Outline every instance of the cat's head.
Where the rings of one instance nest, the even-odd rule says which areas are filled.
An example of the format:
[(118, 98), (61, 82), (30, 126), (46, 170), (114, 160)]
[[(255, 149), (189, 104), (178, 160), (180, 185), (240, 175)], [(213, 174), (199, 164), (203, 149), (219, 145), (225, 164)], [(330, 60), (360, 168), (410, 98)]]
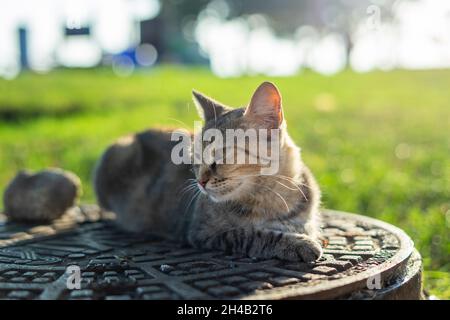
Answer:
[[(286, 166), (290, 166), (288, 159), (295, 160), (296, 156), (290, 156), (294, 147), (294, 154), (298, 154), (298, 151), (286, 133), (286, 125), (283, 114), (281, 94), (275, 85), (269, 82), (264, 82), (255, 91), (246, 108), (232, 109), (198, 92), (193, 92), (194, 101), (200, 114), (204, 121), (201, 136), (197, 134), (197, 146), (201, 145), (203, 149), (193, 148), (193, 155), (197, 160), (202, 157), (201, 161), (194, 161), (193, 167), (200, 190), (216, 202), (231, 200), (237, 200), (249, 194), (254, 194), (259, 189), (268, 187), (261, 184), (261, 176), (269, 167), (273, 169), (276, 160), (277, 164), (274, 174), (284, 173)], [(207, 134), (212, 132), (222, 133), (223, 139), (220, 143), (215, 136), (209, 141), (204, 141)], [(229, 136), (231, 132), (244, 138), (239, 145), (239, 140)], [(231, 141), (235, 141), (233, 147), (227, 144)], [(205, 153), (211, 156), (205, 158)], [(231, 158), (226, 158), (231, 154)]]

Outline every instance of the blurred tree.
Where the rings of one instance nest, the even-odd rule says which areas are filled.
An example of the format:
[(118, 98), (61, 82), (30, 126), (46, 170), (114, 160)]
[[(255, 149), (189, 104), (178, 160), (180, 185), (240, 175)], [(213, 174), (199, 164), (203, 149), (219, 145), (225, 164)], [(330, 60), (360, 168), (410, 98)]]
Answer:
[(269, 18), (270, 26), (280, 35), (291, 35), (301, 26), (307, 25), (313, 27), (323, 34), (334, 32), (342, 36), (346, 50), (347, 56), (347, 63), (354, 44), (354, 33), (358, 25), (362, 22), (366, 21), (373, 24), (392, 21), (393, 17), (393, 5), (396, 0), (280, 0), (271, 0), (267, 1), (255, 0), (248, 0), (244, 1), (236, 0), (226, 0), (230, 7), (230, 18), (244, 15), (261, 14)]
[(264, 0), (161, 0), (161, 11), (159, 16), (148, 24), (144, 29), (154, 29), (153, 36), (159, 39), (154, 40), (161, 60), (165, 61), (191, 63), (199, 61), (200, 57), (197, 52), (197, 45), (186, 34), (186, 26), (195, 23), (200, 13), (212, 3), (216, 4), (213, 8), (220, 8), (227, 11), (224, 15), (228, 19), (258, 14), (266, 17), (271, 28), (280, 36), (291, 36), (302, 26), (310, 26), (314, 28), (321, 34), (327, 34), (333, 32), (341, 35), (345, 46), (347, 57), (347, 64), (353, 47), (356, 27), (365, 21), (370, 23), (393, 22), (393, 5), (396, 0)]
[[(198, 15), (206, 6), (211, 0), (161, 0), (161, 10), (158, 17), (145, 23), (143, 27), (144, 33), (151, 37), (158, 52), (159, 59), (163, 61), (190, 63), (198, 62), (198, 54), (192, 54), (192, 47), (197, 45), (189, 41), (183, 33), (183, 28), (191, 21), (195, 21)], [(198, 52), (197, 47), (194, 51)]]

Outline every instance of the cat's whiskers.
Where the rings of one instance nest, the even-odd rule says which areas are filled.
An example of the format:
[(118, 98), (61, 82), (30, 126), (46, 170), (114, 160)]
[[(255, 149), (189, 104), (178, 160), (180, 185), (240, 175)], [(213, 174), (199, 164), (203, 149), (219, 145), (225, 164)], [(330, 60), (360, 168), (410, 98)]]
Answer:
[(308, 200), (305, 194), (301, 189), (299, 186), (299, 185), (304, 186), (310, 188), (308, 185), (298, 182), (297, 182), (293, 179), (286, 176), (276, 175), (243, 175), (245, 176), (240, 176), (240, 178), (253, 177), (259, 177), (257, 178), (266, 177), (270, 177), (274, 179), (281, 178), (279, 179), (283, 179), (286, 181), (290, 182), (296, 189), (289, 188), (289, 187), (282, 183), (277, 180), (275, 181), (279, 184), (283, 186), (288, 189), (293, 190), (297, 190), (301, 193), (305, 200), (305, 201), (309, 201)]
[(196, 179), (188, 179), (188, 181), (187, 179), (183, 185), (182, 184), (183, 188), (184, 188), (194, 185), (197, 183)]
[(188, 184), (185, 186), (178, 192), (181, 197), (183, 197), (190, 192), (194, 190), (198, 187), (196, 179), (190, 179), (192, 178), (188, 179), (187, 179), (185, 184)]
[(184, 211), (184, 214), (186, 214), (186, 213), (189, 209), (189, 208), (193, 202), (199, 195), (201, 192), (199, 188), (194, 194), (189, 202), (186, 207)]
[[(273, 177), (277, 177), (281, 179), (283, 179), (292, 183), (297, 186), (300, 185), (308, 188), (311, 189), (311, 187), (309, 185), (302, 183), (298, 181), (297, 181), (291, 177), (286, 176), (282, 175), (273, 175)], [(271, 176), (269, 175), (268, 175), (266, 176)]]
[(306, 196), (300, 188), (293, 188), (289, 187), (282, 183), (278, 181), (276, 181), (277, 183), (286, 188), (293, 191), (300, 191), (300, 192), (303, 196), (306, 202), (308, 200)]
[(188, 179), (185, 181), (184, 182), (182, 185), (184, 187), (192, 185), (196, 183), (196, 179), (190, 179), (192, 178)]
[(190, 192), (194, 191), (197, 187), (196, 185), (191, 185), (187, 187), (183, 189), (183, 190), (180, 194), (181, 197), (185, 196), (184, 195), (189, 193)]
[(191, 130), (188, 125), (184, 122), (178, 119), (168, 117), (167, 119), (170, 120), (175, 121), (183, 125), (185, 130), (189, 131)]
[(289, 207), (284, 197), (282, 196), (277, 192), (269, 188), (259, 184), (247, 181), (245, 182), (247, 183), (251, 183), (249, 184), (258, 185), (256, 186), (261, 187), (273, 193), (279, 197), (283, 202), (286, 207), (288, 213), (290, 211)]
[[(303, 196), (305, 200), (305, 201), (309, 201), (308, 200), (305, 194), (297, 184), (292, 181), (288, 180), (285, 180), (292, 183), (295, 187), (295, 189), (290, 188), (284, 184), (278, 181), (275, 181), (279, 184), (291, 190), (298, 190)], [(305, 184), (301, 184), (299, 185), (306, 186)], [(282, 177), (277, 177), (280, 178)]]
[[(286, 207), (288, 213), (290, 210), (290, 209), (285, 198), (282, 195), (275, 191), (265, 186), (255, 183), (248, 181), (245, 182), (256, 185), (259, 187), (261, 187), (273, 193), (278, 196)], [(244, 178), (249, 176), (242, 176), (239, 178), (228, 178), (228, 180), (242, 181), (243, 179)]]
[(307, 185), (297, 181), (293, 178), (288, 176), (282, 175), (274, 175), (272, 176), (278, 177), (283, 179), (288, 180), (300, 185), (306, 186), (310, 187)]

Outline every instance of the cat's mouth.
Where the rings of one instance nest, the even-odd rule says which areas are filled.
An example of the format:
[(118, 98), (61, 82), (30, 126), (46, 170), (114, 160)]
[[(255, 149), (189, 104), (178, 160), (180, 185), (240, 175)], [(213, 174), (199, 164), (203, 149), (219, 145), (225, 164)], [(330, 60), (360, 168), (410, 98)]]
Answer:
[(234, 183), (236, 184), (217, 187), (213, 187), (208, 184), (204, 186), (200, 184), (198, 184), (199, 189), (203, 194), (207, 196), (214, 202), (221, 202), (236, 199), (238, 194), (237, 190), (239, 189), (242, 183)]
[(202, 193), (206, 195), (208, 195), (208, 193), (205, 187), (204, 187), (199, 183), (197, 183), (197, 185), (199, 189), (201, 192)]

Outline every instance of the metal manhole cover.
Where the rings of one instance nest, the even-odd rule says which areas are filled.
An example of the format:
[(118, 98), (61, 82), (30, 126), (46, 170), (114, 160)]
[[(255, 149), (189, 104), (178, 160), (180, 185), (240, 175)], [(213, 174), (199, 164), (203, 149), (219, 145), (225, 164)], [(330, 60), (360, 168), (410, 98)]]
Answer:
[[(0, 299), (222, 299), (342, 298), (361, 297), (372, 297), (366, 285), (372, 280), (386, 291), (393, 286), (399, 287), (420, 273), (420, 256), (415, 255), (412, 241), (401, 230), (380, 221), (356, 215), (327, 210), (323, 211), (324, 256), (317, 262), (312, 264), (287, 262), (278, 260), (257, 260), (240, 256), (227, 256), (223, 253), (210, 251), (204, 252), (142, 236), (125, 233), (114, 227), (113, 222), (105, 218), (96, 206), (84, 206), (74, 209), (68, 214), (50, 225), (28, 226), (0, 222)], [(68, 275), (65, 269), (71, 265), (78, 265), (81, 271), (81, 290), (69, 290), (66, 285)], [(415, 271), (406, 278), (405, 274), (412, 254), (416, 257)]]

